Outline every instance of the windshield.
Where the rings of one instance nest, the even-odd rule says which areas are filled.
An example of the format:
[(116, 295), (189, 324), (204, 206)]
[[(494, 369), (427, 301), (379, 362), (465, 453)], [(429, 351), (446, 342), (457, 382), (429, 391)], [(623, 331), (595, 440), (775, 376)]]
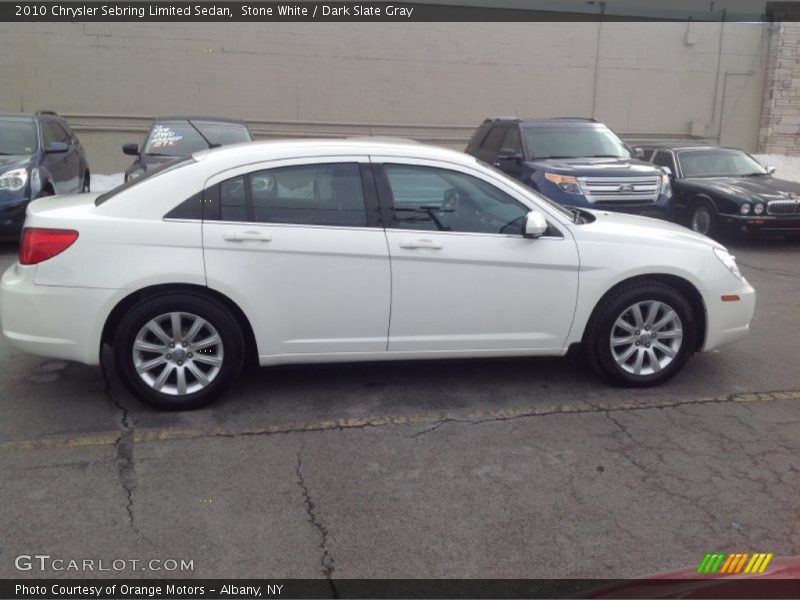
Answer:
[(120, 193), (154, 177), (176, 169), (196, 162), (193, 157), (177, 158), (155, 167), (148, 170), (141, 176), (129, 179), (111, 190), (97, 197), (94, 204), (98, 206)]
[(37, 151), (38, 144), (35, 126), (32, 121), (15, 120), (7, 119), (9, 120), (0, 119), (0, 155), (31, 155)]
[(552, 158), (576, 158), (599, 157), (630, 158), (631, 154), (628, 148), (615, 134), (605, 127), (592, 126), (588, 127), (542, 126), (524, 127), (524, 137), (528, 154), (532, 160)]
[(677, 154), (683, 177), (714, 177), (762, 175), (767, 173), (765, 168), (754, 159), (744, 152), (733, 150), (698, 150), (694, 151), (682, 151)]
[(144, 153), (153, 156), (184, 156), (198, 151), (207, 149), (213, 145), (222, 145), (253, 141), (248, 129), (244, 124), (215, 122), (196, 120), (157, 123), (150, 131), (145, 147)]

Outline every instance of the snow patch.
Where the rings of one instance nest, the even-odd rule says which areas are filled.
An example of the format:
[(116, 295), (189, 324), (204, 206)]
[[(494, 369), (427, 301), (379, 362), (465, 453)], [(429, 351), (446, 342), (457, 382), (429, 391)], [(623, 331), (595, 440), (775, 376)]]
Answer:
[(113, 189), (124, 182), (124, 173), (107, 174), (92, 174), (91, 177), (90, 188), (92, 192), (104, 192)]

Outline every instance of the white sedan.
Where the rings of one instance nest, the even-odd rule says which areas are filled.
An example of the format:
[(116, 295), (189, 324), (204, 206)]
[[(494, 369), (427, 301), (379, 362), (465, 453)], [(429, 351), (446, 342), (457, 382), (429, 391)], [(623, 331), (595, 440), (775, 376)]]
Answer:
[(99, 365), (103, 344), (111, 344), (119, 375), (142, 401), (164, 409), (189, 409), (209, 403), (233, 383), (246, 358), (264, 365), (408, 359), (562, 355), (581, 342), (595, 371), (623, 385), (644, 386), (663, 382), (681, 369), (692, 353), (744, 338), (754, 311), (755, 293), (724, 246), (681, 227), (647, 218), (561, 207), (465, 154), (420, 144), (366, 140), (263, 142), (203, 151), (104, 193), (46, 198), (30, 203), (18, 262), (4, 273), (0, 287), (0, 316), (4, 335), (19, 347), (34, 354)]

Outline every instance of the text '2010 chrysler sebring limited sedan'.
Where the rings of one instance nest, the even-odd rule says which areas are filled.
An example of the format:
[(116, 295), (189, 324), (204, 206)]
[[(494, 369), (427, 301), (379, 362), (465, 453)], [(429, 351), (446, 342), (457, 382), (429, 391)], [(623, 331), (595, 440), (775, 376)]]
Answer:
[(98, 365), (103, 344), (111, 344), (118, 372), (133, 392), (145, 402), (166, 409), (193, 408), (211, 401), (234, 381), (246, 357), (263, 365), (404, 359), (560, 355), (581, 342), (595, 371), (624, 385), (648, 386), (671, 378), (695, 351), (711, 349), (747, 335), (756, 295), (722, 245), (682, 227), (647, 218), (559, 206), (468, 155), (420, 144), (365, 140), (266, 142), (207, 150), (162, 167), (102, 195), (80, 195), (37, 200), (29, 208), (18, 262), (4, 273), (0, 290), (2, 331), (13, 343), (32, 353)]

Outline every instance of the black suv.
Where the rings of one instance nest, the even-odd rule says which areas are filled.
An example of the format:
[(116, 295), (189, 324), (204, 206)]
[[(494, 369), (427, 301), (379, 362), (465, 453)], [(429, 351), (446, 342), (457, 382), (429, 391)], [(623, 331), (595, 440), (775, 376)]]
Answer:
[(65, 120), (52, 111), (39, 111), (32, 115), (13, 113), (0, 113), (0, 237), (18, 237), (24, 222), (27, 204), (34, 198), (51, 195), (90, 191), (90, 172), (84, 150), (78, 139)]
[(492, 165), (555, 201), (565, 205), (594, 209), (619, 211), (666, 219), (672, 219), (670, 178), (663, 171), (648, 163), (638, 159), (632, 150), (604, 125), (592, 119), (580, 118), (523, 119), (507, 117), (487, 118), (473, 135), (465, 151)]
[(180, 157), (202, 150), (229, 144), (241, 143), (253, 141), (253, 136), (246, 122), (242, 120), (216, 117), (173, 116), (156, 118), (140, 148), (136, 143), (123, 144), (122, 149), (125, 154), (138, 157), (125, 173), (124, 180), (140, 176), (152, 168)]

